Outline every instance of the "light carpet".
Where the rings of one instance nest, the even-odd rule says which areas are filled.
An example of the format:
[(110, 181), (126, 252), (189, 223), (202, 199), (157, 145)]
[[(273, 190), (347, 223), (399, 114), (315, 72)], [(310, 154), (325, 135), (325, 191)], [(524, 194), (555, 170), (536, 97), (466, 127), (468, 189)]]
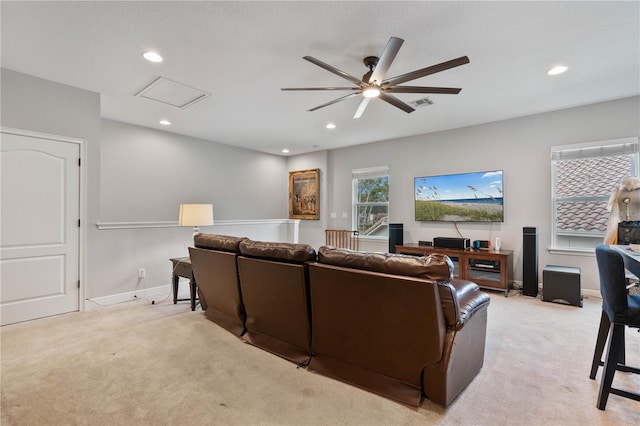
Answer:
[[(335, 380), (298, 368), (293, 364), (243, 342), (204, 317), (202, 311), (190, 311), (189, 304), (165, 302), (153, 305), (148, 301), (141, 300), (85, 312), (70, 314), (1, 327), (1, 425), (420, 425), (640, 425), (640, 402), (611, 395), (605, 412), (596, 408), (600, 372), (595, 381), (588, 378), (600, 315), (600, 301), (585, 299), (583, 308), (545, 302), (513, 292), (507, 299), (500, 293), (491, 292), (484, 368), (447, 410), (426, 400), (419, 409), (411, 408)], [(627, 333), (627, 362), (640, 366), (640, 334), (630, 329)], [(614, 384), (633, 390), (640, 390), (640, 376), (617, 372)]]

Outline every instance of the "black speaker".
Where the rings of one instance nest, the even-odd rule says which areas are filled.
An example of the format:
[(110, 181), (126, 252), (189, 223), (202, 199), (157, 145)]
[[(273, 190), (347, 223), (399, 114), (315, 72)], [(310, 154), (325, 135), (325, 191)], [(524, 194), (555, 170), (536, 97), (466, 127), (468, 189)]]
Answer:
[(389, 253), (396, 253), (396, 245), (403, 245), (403, 223), (391, 223), (388, 225), (389, 235)]
[(528, 296), (536, 297), (538, 293), (538, 231), (536, 227), (523, 227), (523, 295)]

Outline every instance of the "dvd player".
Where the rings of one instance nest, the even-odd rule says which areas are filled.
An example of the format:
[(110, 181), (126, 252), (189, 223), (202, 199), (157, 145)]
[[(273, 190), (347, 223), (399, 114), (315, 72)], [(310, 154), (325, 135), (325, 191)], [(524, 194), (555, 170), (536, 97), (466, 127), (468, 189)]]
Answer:
[(475, 268), (479, 268), (489, 270), (499, 271), (500, 269), (500, 261), (496, 260), (474, 259), (470, 259), (470, 267)]

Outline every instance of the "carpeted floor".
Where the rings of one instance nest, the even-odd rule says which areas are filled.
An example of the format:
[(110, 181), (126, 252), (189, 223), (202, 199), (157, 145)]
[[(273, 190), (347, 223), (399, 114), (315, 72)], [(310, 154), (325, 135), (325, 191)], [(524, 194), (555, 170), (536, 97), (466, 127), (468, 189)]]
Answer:
[[(447, 410), (426, 400), (419, 409), (410, 408), (362, 390), (296, 367), (291, 363), (244, 343), (204, 317), (202, 311), (191, 312), (187, 302), (174, 305), (169, 302), (154, 305), (142, 300), (86, 312), (70, 314), (3, 327), (1, 332), (1, 417), (2, 425), (314, 425), (428, 425), (435, 424), (496, 425), (640, 425), (640, 402), (611, 395), (605, 412), (595, 408), (599, 382), (588, 378), (600, 314), (600, 300), (585, 300), (584, 308), (556, 304), (514, 294), (506, 298), (499, 293), (491, 292), (485, 366), (477, 377)], [(627, 362), (640, 366), (640, 334), (629, 329), (627, 336)], [(617, 372), (614, 384), (634, 390), (640, 390), (640, 377)]]

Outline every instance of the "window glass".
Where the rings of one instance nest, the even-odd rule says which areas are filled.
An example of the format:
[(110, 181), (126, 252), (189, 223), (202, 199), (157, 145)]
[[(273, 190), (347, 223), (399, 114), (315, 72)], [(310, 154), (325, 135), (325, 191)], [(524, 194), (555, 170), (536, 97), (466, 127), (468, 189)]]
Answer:
[(388, 238), (389, 185), (388, 168), (382, 168), (370, 169), (353, 172), (353, 211), (354, 229), (358, 231), (360, 236), (379, 237)]
[(552, 248), (589, 250), (604, 241), (609, 216), (607, 206), (610, 196), (619, 185), (623, 178), (638, 175), (638, 142), (636, 137), (622, 140), (607, 141), (580, 146), (553, 147), (551, 153), (553, 227), (552, 232)]

